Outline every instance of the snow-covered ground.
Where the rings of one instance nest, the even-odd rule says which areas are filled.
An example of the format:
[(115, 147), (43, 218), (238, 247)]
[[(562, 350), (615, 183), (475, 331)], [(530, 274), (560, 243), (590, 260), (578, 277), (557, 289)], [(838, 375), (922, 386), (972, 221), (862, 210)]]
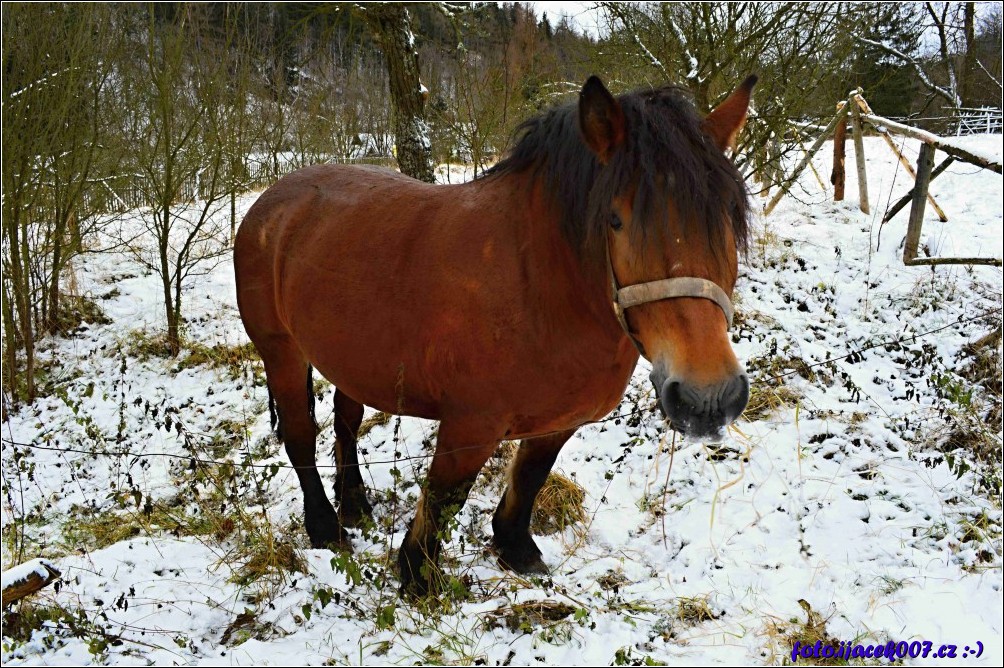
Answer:
[[(834, 204), (809, 171), (769, 218), (755, 218), (755, 237), (737, 289), (736, 351), (748, 363), (754, 392), (772, 406), (737, 424), (722, 447), (671, 438), (654, 411), (646, 363), (640, 365), (625, 400), (609, 421), (583, 428), (564, 449), (555, 468), (585, 489), (586, 521), (538, 540), (552, 575), (530, 581), (502, 571), (486, 549), (499, 487), (490, 479), (477, 484), (442, 560), (458, 591), (439, 606), (415, 607), (399, 600), (390, 551), (399, 545), (414, 508), (415, 482), (428, 462), (435, 424), (406, 417), (375, 426), (360, 442), (378, 527), (354, 536), (354, 558), (306, 548), (298, 483), (280, 448), (269, 434), (266, 392), (251, 362), (220, 368), (142, 354), (143, 345), (163, 327), (157, 279), (117, 253), (89, 255), (74, 268), (78, 291), (99, 303), (112, 324), (83, 326), (74, 337), (44, 341), (40, 356), (54, 390), (3, 423), (4, 568), (41, 555), (62, 571), (62, 585), (39, 593), (26, 607), (47, 620), (28, 639), (5, 617), (2, 658), (5, 664), (98, 663), (262, 664), (443, 663), (541, 665), (792, 662), (791, 641), (917, 642), (932, 642), (931, 656), (905, 659), (905, 663), (942, 663), (932, 655), (949, 644), (966, 665), (999, 665), (1003, 659), (1000, 467), (980, 465), (963, 436), (981, 428), (1000, 457), (1001, 419), (981, 425), (987, 391), (963, 376), (963, 346), (1001, 324), (1001, 268), (902, 266), (906, 210), (880, 230), (883, 210), (912, 186), (908, 176), (880, 139), (867, 139), (872, 216), (858, 212), (852, 145), (848, 142), (847, 201)], [(921, 243), (932, 255), (1002, 256), (1002, 178), (957, 162), (930, 189), (951, 220), (940, 224), (929, 207)], [(232, 267), (225, 262), (184, 292), (188, 340), (209, 347), (247, 343), (235, 305)], [(332, 387), (319, 382), (320, 463), (330, 465)], [(1000, 135), (957, 140), (1001, 160)], [(296, 568), (268, 572), (260, 555)], [(815, 162), (824, 179), (831, 169), (825, 148)], [(916, 141), (904, 148), (915, 161)]]

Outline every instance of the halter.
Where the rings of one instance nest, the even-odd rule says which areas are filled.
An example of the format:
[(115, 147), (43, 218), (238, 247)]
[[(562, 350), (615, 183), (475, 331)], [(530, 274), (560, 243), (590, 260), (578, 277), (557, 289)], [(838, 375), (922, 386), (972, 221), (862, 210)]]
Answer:
[(619, 323), (640, 353), (644, 354), (642, 345), (631, 331), (626, 319), (626, 309), (654, 301), (682, 297), (707, 299), (719, 306), (724, 313), (727, 323), (727, 329), (731, 330), (733, 324), (734, 308), (730, 298), (720, 286), (710, 280), (693, 277), (668, 278), (620, 287), (613, 270), (609, 242), (605, 244), (607, 267), (612, 289), (612, 307)]

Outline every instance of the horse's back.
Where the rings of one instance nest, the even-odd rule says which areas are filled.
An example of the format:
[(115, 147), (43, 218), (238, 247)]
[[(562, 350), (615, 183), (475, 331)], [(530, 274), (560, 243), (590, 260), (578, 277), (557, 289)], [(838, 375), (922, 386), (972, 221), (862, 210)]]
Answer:
[(345, 245), (353, 235), (350, 226), (361, 218), (358, 210), (371, 206), (392, 193), (395, 197), (407, 197), (428, 189), (429, 185), (388, 169), (372, 166), (355, 166), (322, 164), (304, 168), (288, 174), (267, 189), (249, 209), (237, 232), (234, 245), (234, 257), (238, 303), (245, 324), (254, 339), (256, 330), (280, 327), (282, 318), (277, 300), (281, 300), (280, 288), (289, 263), (306, 261), (313, 252), (344, 255)]

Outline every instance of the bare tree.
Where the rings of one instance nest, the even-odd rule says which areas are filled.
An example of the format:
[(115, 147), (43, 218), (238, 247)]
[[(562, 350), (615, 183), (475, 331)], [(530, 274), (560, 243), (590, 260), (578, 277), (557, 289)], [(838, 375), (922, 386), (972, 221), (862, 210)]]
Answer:
[[(750, 2), (724, 3), (654, 3), (636, 4), (600, 2), (612, 33), (601, 60), (620, 73), (626, 84), (664, 85), (670, 83), (688, 87), (699, 110), (707, 113), (745, 77), (753, 72), (760, 76), (755, 105), (739, 151), (749, 159), (747, 174), (764, 173), (772, 155), (767, 146), (777, 143), (792, 132), (791, 119), (804, 119), (831, 112), (832, 99), (820, 100), (815, 93), (826, 87), (833, 76), (833, 62), (841, 45), (836, 28), (845, 9), (842, 4)], [(785, 150), (797, 150), (797, 145), (787, 144)]]
[(112, 8), (99, 5), (28, 4), (3, 6), (3, 140), (4, 334), (5, 385), (15, 400), (33, 400), (35, 393), (34, 343), (41, 332), (54, 333), (61, 328), (61, 278), (71, 259), (83, 250), (83, 239), (97, 220), (96, 212), (87, 208), (85, 199), (100, 161), (109, 159), (107, 152), (99, 157), (98, 149), (106, 135), (108, 117), (113, 113), (103, 105), (113, 63)]
[(219, 215), (229, 194), (225, 168), (227, 161), (227, 107), (221, 98), (228, 77), (224, 57), (204, 35), (200, 34), (198, 7), (182, 6), (174, 18), (161, 19), (152, 6), (145, 11), (146, 32), (139, 46), (142, 52), (135, 67), (126, 73), (131, 99), (129, 106), (135, 113), (132, 141), (135, 147), (135, 169), (143, 176), (138, 182), (147, 208), (142, 209), (140, 229), (123, 231), (135, 258), (161, 278), (165, 311), (167, 348), (173, 357), (181, 351), (183, 287), (190, 278), (209, 271), (229, 248), (224, 216)]
[(956, 113), (966, 104), (970, 103), (974, 81), (980, 71), (986, 71), (986, 66), (979, 60), (975, 45), (975, 2), (943, 3), (926, 2), (923, 6), (925, 20), (924, 27), (937, 38), (937, 58), (932, 58), (922, 53), (905, 52), (884, 41), (871, 40), (860, 36), (855, 37), (859, 42), (879, 48), (913, 69), (919, 80), (932, 97), (940, 98), (944, 106)]

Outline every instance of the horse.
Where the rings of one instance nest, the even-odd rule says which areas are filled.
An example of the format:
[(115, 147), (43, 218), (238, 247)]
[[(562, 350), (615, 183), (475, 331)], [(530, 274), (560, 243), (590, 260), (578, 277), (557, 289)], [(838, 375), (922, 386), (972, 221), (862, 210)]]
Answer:
[[(577, 101), (525, 120), (514, 136), (514, 149), (478, 179), (459, 185), (433, 185), (381, 168), (322, 164), (291, 172), (265, 191), (247, 212), (234, 241), (237, 302), (246, 332), (263, 359), (271, 405), (278, 413), (278, 432), (303, 492), (305, 529), (314, 548), (350, 549), (345, 527), (357, 527), (372, 513), (358, 463), (357, 434), (366, 405), (388, 413), (440, 421), (434, 455), (412, 520), (398, 552), (402, 592), (420, 597), (437, 588), (440, 532), (463, 505), (479, 471), (502, 440), (521, 440), (492, 522), (494, 549), (501, 566), (522, 573), (548, 572), (528, 528), (534, 501), (560, 450), (580, 426), (603, 418), (618, 405), (641, 355), (649, 360), (658, 405), (672, 428), (693, 438), (714, 438), (743, 412), (749, 396), (749, 380), (731, 348), (732, 292), (748, 237), (747, 194), (743, 179), (726, 154), (744, 123), (756, 77), (751, 75), (703, 120), (683, 90), (669, 86), (613, 96), (595, 75), (583, 85)], [(334, 384), (337, 513), (326, 495), (316, 465), (311, 368)]]

